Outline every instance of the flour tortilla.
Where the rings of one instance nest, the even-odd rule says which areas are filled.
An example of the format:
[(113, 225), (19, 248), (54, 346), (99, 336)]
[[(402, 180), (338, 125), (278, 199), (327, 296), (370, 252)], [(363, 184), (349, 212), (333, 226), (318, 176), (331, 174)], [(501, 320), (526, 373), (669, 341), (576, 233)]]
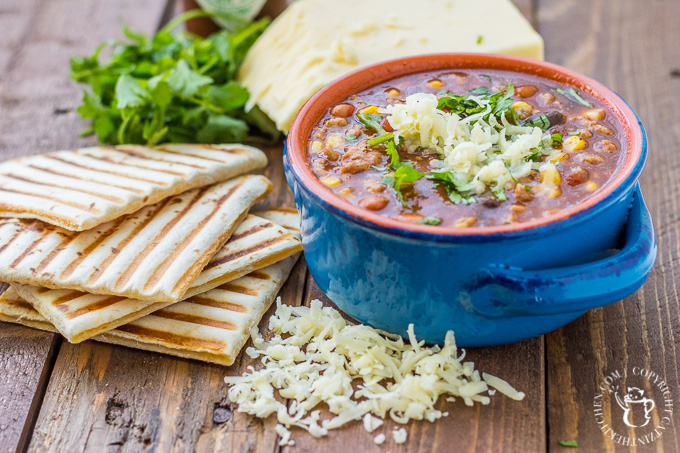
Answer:
[[(125, 324), (169, 305), (165, 303), (151, 303), (147, 301), (116, 296), (91, 294), (67, 289), (52, 289), (27, 285), (13, 284), (21, 297), (32, 304), (45, 318), (49, 320), (69, 342), (77, 343)], [(301, 244), (298, 238), (286, 230), (270, 221), (260, 217), (249, 215), (233, 234), (231, 239), (214, 257), (199, 276), (200, 285), (189, 289), (195, 295), (206, 291), (197, 291), (198, 287), (214, 288), (286, 258), (301, 251)]]
[[(257, 325), (271, 305), (287, 278), (300, 253), (294, 255), (202, 294), (172, 305), (100, 335), (94, 336), (94, 340), (225, 365), (233, 364), (239, 352), (247, 342), (251, 328)], [(24, 325), (44, 330), (56, 331), (53, 325), (21, 297), (12, 286), (0, 298), (0, 320)]]
[(216, 183), (266, 166), (267, 160), (263, 151), (244, 145), (191, 145), (169, 144), (157, 147), (126, 145), (111, 147), (95, 147), (24, 157), (0, 163), (0, 217), (33, 218), (73, 231), (87, 230), (161, 200), (188, 190)]
[(0, 281), (57, 289), (63, 289), (143, 300), (148, 302), (169, 303), (180, 301), (211, 258), (224, 245), (247, 214), (250, 207), (265, 196), (272, 188), (271, 184), (264, 176), (248, 175), (174, 196), (88, 231), (76, 233), (35, 220), (17, 219), (0, 219)]

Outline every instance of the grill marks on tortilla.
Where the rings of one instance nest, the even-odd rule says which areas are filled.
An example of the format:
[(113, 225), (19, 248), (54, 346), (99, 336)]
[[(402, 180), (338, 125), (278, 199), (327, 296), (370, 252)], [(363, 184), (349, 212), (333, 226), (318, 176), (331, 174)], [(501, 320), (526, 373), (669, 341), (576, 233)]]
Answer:
[(25, 257), (32, 253), (39, 243), (43, 240), (45, 236), (45, 232), (42, 232), (39, 238), (35, 240), (10, 264), (10, 268), (14, 269), (18, 266)]
[[(66, 313), (66, 318), (70, 320), (74, 319), (82, 315), (92, 312), (97, 311), (122, 301), (128, 299), (120, 296), (108, 296), (93, 303), (77, 309), (73, 311), (69, 311), (68, 307), (66, 307), (67, 315)], [(57, 309), (59, 309), (60, 305), (57, 305)]]
[(208, 149), (193, 145), (169, 145), (157, 148), (131, 145), (95, 147), (30, 156), (0, 163), (0, 215), (36, 218), (75, 231), (87, 230), (118, 217), (134, 212), (147, 205), (192, 189), (226, 180), (247, 172), (261, 168), (266, 164), (266, 156), (257, 149), (241, 145), (228, 145)]
[(192, 314), (161, 309), (153, 313), (151, 316), (161, 317), (167, 319), (205, 326), (213, 327), (228, 330), (237, 330), (238, 326), (230, 322), (200, 316)]
[(93, 242), (92, 242), (80, 252), (78, 252), (79, 257), (70, 263), (61, 274), (61, 278), (68, 278), (89, 255), (102, 243), (110, 236), (116, 232), (125, 219), (126, 218), (120, 218), (107, 225), (108, 228), (96, 236)]
[[(116, 284), (116, 288), (120, 288), (127, 283), (139, 266), (147, 257), (151, 252), (168, 234), (191, 209), (202, 197), (208, 188), (202, 188), (196, 193), (185, 207), (167, 224), (160, 231), (146, 246), (136, 257), (132, 263), (120, 277)], [(177, 252), (173, 251), (173, 258), (176, 258)], [(167, 206), (168, 200), (166, 200), (163, 207)], [(130, 236), (130, 240), (134, 238), (134, 236)], [(154, 214), (151, 219), (153, 221)]]
[[(188, 157), (197, 158), (214, 162), (221, 163), (225, 163), (226, 161), (209, 157), (203, 155), (182, 151), (174, 147), (166, 145), (157, 147), (157, 149), (168, 152)], [(227, 149), (220, 147), (209, 145), (201, 144), (197, 144), (192, 147), (197, 148), (203, 148), (221, 152), (230, 154), (234, 154), (238, 155), (243, 154), (243, 148), (235, 148)]]
[(87, 294), (80, 291), (72, 291), (61, 296), (56, 298), (52, 301), (52, 305), (56, 307), (63, 305), (75, 299)]
[(39, 265), (35, 269), (35, 274), (40, 274), (52, 261), (55, 257), (65, 249), (77, 235), (75, 234), (65, 234), (61, 244), (48, 253), (46, 258), (41, 261)]
[(166, 173), (174, 176), (178, 176), (183, 178), (187, 176), (186, 173), (179, 172), (166, 169), (160, 169), (142, 165), (130, 163), (131, 162), (118, 161), (110, 157), (106, 156), (98, 156), (86, 153), (83, 153), (83, 155), (89, 158), (112, 164), (118, 166), (135, 168), (150, 172), (162, 173)]
[(265, 223), (261, 223), (252, 227), (247, 230), (243, 232), (237, 232), (231, 236), (231, 240), (234, 241), (244, 238), (270, 227), (273, 225), (270, 221)]
[(161, 162), (172, 165), (177, 165), (189, 167), (204, 170), (208, 167), (201, 165), (160, 158), (155, 158), (140, 152), (136, 151), (130, 147), (122, 146), (117, 146), (109, 148), (111, 149), (135, 158), (157, 162)]
[(242, 305), (223, 300), (216, 298), (197, 296), (195, 296), (184, 302), (187, 303), (192, 303), (198, 305), (222, 309), (222, 310), (226, 310), (243, 313), (247, 313), (247, 308)]
[(206, 267), (206, 269), (222, 265), (229, 262), (239, 258), (256, 252), (276, 244), (287, 239), (283, 236), (279, 236), (259, 243), (255, 245), (229, 254), (209, 263)]
[[(34, 164), (28, 164), (27, 167), (43, 172), (49, 173), (56, 176), (65, 177), (70, 178), (77, 181), (94, 183), (101, 184), (101, 181), (72, 174), (68, 174), (59, 172), (52, 169), (48, 169)], [(138, 194), (143, 194), (146, 193), (142, 190), (131, 187), (114, 184), (109, 182), (106, 184), (112, 187), (131, 192)]]
[(269, 274), (259, 271), (254, 271), (249, 274), (248, 273), (248, 277), (254, 278), (262, 280), (270, 280), (271, 278)]
[(103, 174), (102, 181), (105, 181), (107, 176), (111, 175), (156, 185), (166, 186), (169, 184), (148, 179), (130, 175), (130, 174), (109, 170), (104, 170), (86, 165), (81, 163), (75, 162), (52, 155), (47, 154), (41, 157), (52, 159), (71, 166), (90, 171)]
[(255, 289), (250, 288), (236, 284), (236, 283), (229, 282), (219, 286), (217, 289), (229, 291), (236, 293), (257, 297), (260, 293)]
[[(120, 318), (122, 309), (136, 314), (147, 303), (115, 296), (97, 296), (77, 291), (55, 290), (37, 287), (16, 287), (30, 290), (32, 299), (37, 299), (42, 307), (48, 306), (50, 314), (55, 312), (77, 342), (96, 334), (94, 333), (84, 335), (73, 329), (88, 322), (87, 329), (92, 329), (91, 320), (107, 319), (108, 331), (103, 335), (94, 336), (96, 340), (139, 348), (228, 365), (232, 363), (249, 337), (249, 329), (260, 321), (286, 279), (295, 261), (295, 257), (290, 257), (196, 296), (169, 306), (156, 305), (157, 311), (135, 319), (129, 317), (125, 324), (117, 327), (112, 325), (110, 317)], [(261, 238), (252, 234), (242, 235), (257, 225), (270, 223), (260, 218), (250, 215), (238, 231), (242, 238)], [(0, 316), (7, 303), (0, 295)], [(43, 319), (33, 308), (26, 307), (37, 318)], [(281, 227), (272, 224), (272, 230), (277, 231)], [(0, 229), (4, 225), (0, 219)]]
[(266, 178), (256, 175), (235, 178), (227, 182), (188, 191), (84, 232), (72, 232), (31, 219), (7, 219), (0, 222), (0, 279), (29, 285), (82, 290), (97, 294), (116, 295), (162, 303), (176, 302), (185, 293), (207, 262), (213, 250), (220, 249), (236, 227), (250, 205), (265, 195), (270, 186)]
[(93, 285), (116, 258), (122, 249), (124, 249), (138, 234), (145, 229), (169, 203), (170, 199), (166, 199), (158, 204), (156, 208), (141, 222), (124, 238), (112, 248), (111, 252), (90, 276), (88, 280), (88, 284)]
[[(201, 220), (175, 249), (172, 255), (167, 257), (155, 271), (148, 280), (145, 289), (152, 288), (158, 281), (165, 273), (176, 258), (177, 255), (183, 252), (186, 248), (200, 233), (208, 224), (220, 210), (222, 207), (242, 185), (242, 182), (232, 187), (228, 192), (220, 197), (215, 204), (211, 212)], [(176, 219), (178, 220), (173, 219), (174, 224), (178, 223), (181, 218)]]
[(93, 205), (88, 206), (66, 200), (63, 200), (58, 197), (54, 196), (21, 190), (16, 189), (12, 189), (4, 186), (0, 186), (0, 192), (14, 193), (16, 194), (53, 201), (73, 208), (93, 214), (100, 214), (102, 211), (92, 206)]
[(253, 214), (269, 220), (285, 228), (295, 235), (299, 236), (300, 228), (300, 221), (298, 213), (295, 209), (283, 207), (279, 207), (260, 212), (254, 212)]
[(179, 335), (169, 332), (149, 328), (134, 324), (128, 324), (119, 327), (115, 330), (138, 336), (142, 342), (145, 339), (152, 341), (162, 341), (163, 343), (173, 345), (180, 348), (191, 349), (204, 349), (216, 351), (221, 351), (227, 347), (227, 344), (219, 341), (200, 339)]
[(86, 190), (80, 188), (60, 185), (51, 183), (36, 181), (27, 177), (17, 176), (12, 173), (8, 173), (2, 176), (13, 179), (36, 185), (43, 186), (52, 187), (67, 190), (79, 192), (85, 194), (101, 199), (110, 201), (117, 204), (124, 204), (124, 200), (118, 197), (108, 195)]

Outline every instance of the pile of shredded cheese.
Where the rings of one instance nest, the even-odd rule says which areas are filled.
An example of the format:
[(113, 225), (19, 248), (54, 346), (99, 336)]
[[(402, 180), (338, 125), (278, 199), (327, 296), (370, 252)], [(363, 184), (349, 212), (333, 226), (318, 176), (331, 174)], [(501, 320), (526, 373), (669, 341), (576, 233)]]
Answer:
[(434, 94), (424, 93), (416, 93), (406, 97), (405, 102), (378, 109), (379, 113), (388, 114), (388, 122), (394, 130), (395, 143), (403, 138), (408, 150), (412, 152), (419, 147), (438, 152), (444, 159), (432, 161), (433, 166), (449, 171), (463, 184), (468, 184), (471, 191), (478, 194), (483, 193), (487, 188), (500, 189), (513, 179), (519, 179), (530, 174), (533, 162), (528, 159), (542, 142), (548, 146), (551, 141), (550, 136), (545, 135), (539, 127), (516, 126), (508, 122), (505, 115), (501, 115), (501, 123), (492, 113), (487, 120), (483, 118), (492, 111), (488, 98), (469, 96), (486, 110), (461, 119), (456, 113), (443, 111), (437, 108), (438, 99)]
[[(426, 347), (415, 339), (412, 325), (408, 329), (409, 340), (406, 344), (401, 337), (377, 330), (365, 325), (348, 323), (337, 310), (323, 306), (319, 300), (313, 300), (310, 307), (293, 307), (282, 304), (279, 297), (276, 311), (269, 321), (269, 327), (275, 336), (266, 342), (255, 327), (251, 331), (254, 346), (245, 351), (252, 358), (261, 357), (263, 368), (255, 370), (251, 365), (243, 376), (225, 377), (225, 382), (231, 385), (228, 398), (239, 406), (237, 410), (262, 418), (275, 413), (279, 423), (276, 427), (282, 445), (293, 445), (288, 428), (295, 426), (305, 429), (315, 437), (325, 436), (328, 431), (354, 420), (362, 420), (368, 433), (378, 429), (386, 416), (403, 425), (410, 420), (427, 420), (431, 422), (449, 414), (435, 409), (435, 405), (442, 394), (450, 401), (459, 396), (469, 407), (475, 402), (488, 405), (495, 389), (515, 400), (523, 399), (524, 395), (499, 378), (474, 370), (474, 363), (464, 361), (465, 352), (456, 348), (453, 332), (448, 332), (443, 346)], [(335, 417), (321, 421), (320, 411), (313, 409), (323, 402)], [(406, 442), (407, 432), (403, 429), (392, 432), (395, 443)], [(289, 407), (277, 398), (275, 389), (282, 398), (291, 400)], [(384, 442), (385, 434), (375, 436), (376, 443)]]

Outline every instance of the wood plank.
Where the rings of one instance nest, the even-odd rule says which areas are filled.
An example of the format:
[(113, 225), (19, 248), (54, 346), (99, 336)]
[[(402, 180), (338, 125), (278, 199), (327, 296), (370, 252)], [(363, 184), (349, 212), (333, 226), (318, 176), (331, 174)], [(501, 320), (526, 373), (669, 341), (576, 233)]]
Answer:
[[(0, 26), (13, 22), (13, 15), (17, 14), (16, 24), (10, 26), (10, 30), (17, 30), (16, 42), (11, 39), (0, 47), (0, 67), (6, 68), (0, 83), (0, 159), (4, 160), (13, 157), (95, 144), (94, 137), (78, 137), (87, 125), (76, 112), (82, 97), (82, 88), (69, 79), (69, 57), (79, 55), (89, 55), (100, 42), (112, 38), (123, 38), (119, 18), (123, 18), (132, 29), (150, 32), (156, 28), (167, 0), (144, 0), (133, 2), (99, 2), (95, 0), (63, 0), (14, 2), (10, 0), (0, 0)], [(32, 14), (29, 19), (21, 18), (26, 13)]]
[(30, 437), (37, 412), (40, 406), (51, 370), (51, 360), (58, 347), (58, 337), (52, 334), (5, 323), (0, 322), (0, 385), (0, 451), (23, 451)]
[[(657, 403), (657, 409), (653, 412), (652, 423), (658, 424), (663, 414), (663, 395), (644, 380), (632, 374), (634, 367), (642, 367), (658, 373), (669, 384), (675, 402), (680, 390), (680, 372), (677, 347), (680, 328), (680, 306), (678, 302), (678, 266), (680, 251), (678, 223), (680, 184), (676, 175), (680, 162), (676, 146), (680, 139), (680, 117), (674, 100), (680, 87), (680, 78), (673, 76), (680, 60), (680, 49), (668, 33), (676, 29), (680, 5), (677, 1), (638, 2), (633, 0), (623, 0), (614, 6), (609, 2), (540, 0), (538, 9), (539, 29), (546, 41), (546, 55), (548, 60), (595, 77), (619, 93), (636, 109), (647, 129), (651, 148), (641, 185), (654, 220), (659, 242), (659, 255), (653, 272), (641, 291), (623, 301), (590, 312), (569, 325), (547, 336), (548, 408), (549, 450), (564, 451), (557, 444), (558, 440), (576, 439), (581, 451), (591, 452), (630, 450), (601, 432), (594, 413), (594, 399), (605, 376), (615, 372), (628, 374), (627, 379), (617, 381), (621, 389), (638, 386)], [(604, 420), (621, 435), (628, 437), (648, 433), (646, 428), (629, 428), (622, 422), (623, 412), (608, 392), (604, 398)], [(680, 419), (675, 415), (660, 439), (640, 451), (680, 451)]]

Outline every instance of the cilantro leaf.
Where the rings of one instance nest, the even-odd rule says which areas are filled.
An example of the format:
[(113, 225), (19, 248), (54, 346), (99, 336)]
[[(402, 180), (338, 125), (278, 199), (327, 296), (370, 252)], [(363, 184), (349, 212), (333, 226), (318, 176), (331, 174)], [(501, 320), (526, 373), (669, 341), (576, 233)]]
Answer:
[(402, 165), (399, 154), (393, 141), (389, 141), (386, 146), (386, 152), (390, 158), (389, 167), (394, 170), (399, 169)]
[[(513, 84), (509, 83), (506, 89), (490, 95), (490, 89), (481, 86), (471, 91), (471, 95), (466, 96), (450, 94), (439, 99), (437, 108), (441, 110), (445, 108), (463, 118), (490, 110), (490, 113), (484, 114), (483, 119), (487, 120), (491, 114), (499, 118), (503, 115), (510, 113), (511, 117), (516, 119), (516, 114), (511, 107), (513, 102), (514, 88)], [(473, 125), (476, 121), (471, 122)]]
[(118, 80), (115, 87), (115, 96), (117, 100), (117, 107), (120, 109), (139, 106), (144, 104), (148, 94), (138, 81), (129, 75), (121, 75)]
[(174, 92), (181, 97), (188, 98), (195, 95), (203, 87), (212, 83), (213, 79), (209, 77), (201, 75), (191, 69), (186, 61), (180, 60), (174, 68), (169, 73), (169, 74), (165, 80), (170, 86), (173, 92)]
[(563, 134), (559, 133), (556, 133), (551, 135), (552, 145), (553, 148), (562, 148), (562, 144)]
[(432, 225), (438, 225), (442, 223), (442, 219), (437, 217), (433, 217), (427, 216), (420, 220), (415, 223), (421, 224)]
[(488, 95), (491, 91), (488, 87), (480, 86), (470, 91), (471, 94), (476, 95)]
[(527, 126), (538, 127), (545, 131), (551, 126), (550, 120), (548, 118), (544, 113), (538, 116), (530, 119), (522, 125)]
[(248, 130), (248, 126), (245, 121), (231, 117), (227, 115), (223, 115), (211, 114), (206, 124), (198, 131), (197, 138), (200, 143), (221, 143), (242, 142), (247, 136)]
[(433, 180), (435, 184), (443, 187), (446, 191), (450, 201), (455, 204), (470, 204), (476, 202), (476, 198), (471, 194), (471, 186), (463, 181), (458, 181), (453, 173), (446, 171), (434, 171), (425, 176), (429, 179)]
[(390, 186), (395, 192), (397, 196), (404, 206), (410, 209), (414, 208), (406, 203), (404, 195), (402, 191), (402, 184), (414, 182), (426, 175), (409, 165), (402, 165), (391, 175), (383, 177), (381, 182), (386, 185)]

